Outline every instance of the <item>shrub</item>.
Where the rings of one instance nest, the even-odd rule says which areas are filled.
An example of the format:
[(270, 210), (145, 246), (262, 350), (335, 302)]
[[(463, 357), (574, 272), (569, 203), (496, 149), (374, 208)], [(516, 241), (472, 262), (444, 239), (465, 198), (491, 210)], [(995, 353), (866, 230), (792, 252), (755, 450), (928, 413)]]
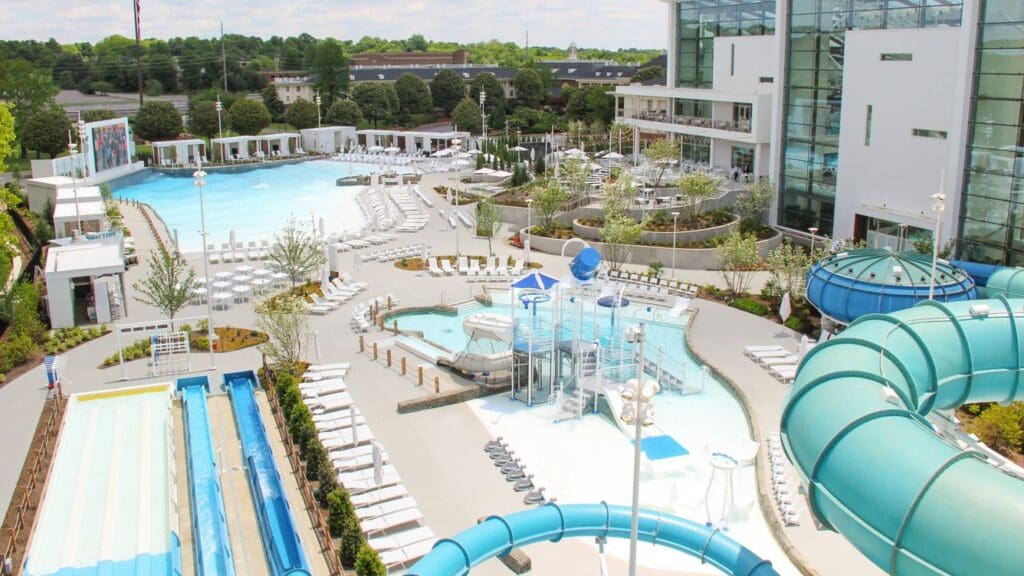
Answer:
[(302, 458), (306, 459), (307, 449), (310, 439), (316, 437), (315, 429), (310, 412), (306, 406), (300, 401), (295, 403), (289, 412), (288, 423), (288, 432), (293, 442), (299, 446)]
[(288, 417), (291, 416), (293, 407), (301, 403), (301, 395), (297, 387), (293, 385), (282, 389), (284, 390), (279, 389), (279, 403), (282, 410), (282, 414)]
[(770, 313), (770, 309), (768, 306), (750, 298), (738, 298), (729, 303), (729, 306), (742, 310), (746, 312), (760, 316), (766, 316)]
[(808, 324), (803, 318), (794, 314), (787, 318), (784, 323), (785, 326), (797, 332), (805, 332)]
[(318, 438), (313, 437), (307, 444), (307, 457), (305, 463), (305, 476), (308, 481), (315, 481), (319, 475), (320, 467), (325, 461), (327, 454)]
[(326, 454), (324, 454), (323, 460), (318, 467), (318, 488), (316, 494), (317, 501), (320, 506), (324, 507), (328, 506), (328, 498), (331, 492), (339, 488), (333, 467), (328, 459)]
[(359, 523), (354, 519), (347, 519), (343, 525), (341, 533), (341, 542), (339, 556), (340, 560), (344, 567), (350, 569), (354, 568), (360, 550), (364, 545), (364, 540)]
[(1021, 423), (1024, 419), (1024, 405), (1018, 403), (1010, 406), (991, 405), (970, 423), (969, 431), (977, 435), (979, 439), (996, 451), (1006, 455), (1012, 452), (1019, 452), (1024, 442), (1024, 428)]
[(355, 565), (355, 569), (357, 576), (386, 576), (388, 572), (386, 567), (380, 559), (377, 552), (368, 546), (364, 545), (359, 551), (357, 557)]
[(327, 496), (328, 520), (327, 518), (329, 532), (332, 537), (337, 538), (341, 538), (344, 531), (345, 522), (358, 521), (355, 515), (354, 509), (347, 492), (342, 489), (335, 489)]

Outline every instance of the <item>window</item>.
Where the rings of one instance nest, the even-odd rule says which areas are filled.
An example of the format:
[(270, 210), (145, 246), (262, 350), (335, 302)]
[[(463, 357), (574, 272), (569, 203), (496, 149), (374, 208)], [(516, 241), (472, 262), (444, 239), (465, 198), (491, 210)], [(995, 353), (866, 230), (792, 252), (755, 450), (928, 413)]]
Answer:
[(773, 83), (774, 79), (770, 76), (763, 76), (759, 78), (759, 82), (762, 83)]
[(734, 76), (735, 70), (735, 43), (730, 44), (730, 76)]
[(880, 57), (881, 61), (913, 61), (913, 53), (881, 53)]
[(914, 136), (931, 138), (940, 139), (946, 139), (948, 134), (947, 135), (947, 131), (940, 130), (920, 129), (912, 129), (912, 135)]
[(737, 122), (744, 121), (749, 122), (752, 117), (752, 105), (743, 103), (733, 103), (733, 121)]
[(867, 105), (866, 108), (865, 135), (864, 146), (870, 146), (871, 131), (873, 110), (873, 105)]

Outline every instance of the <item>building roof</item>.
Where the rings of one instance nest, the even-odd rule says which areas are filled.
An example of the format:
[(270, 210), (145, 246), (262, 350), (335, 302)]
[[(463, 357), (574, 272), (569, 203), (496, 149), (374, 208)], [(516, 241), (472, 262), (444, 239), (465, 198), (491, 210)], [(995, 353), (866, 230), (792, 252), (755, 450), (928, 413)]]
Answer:
[(211, 143), (218, 144), (226, 144), (248, 142), (256, 141), (258, 137), (254, 136), (234, 136), (230, 137), (216, 138), (211, 139)]
[(76, 197), (81, 204), (84, 201), (94, 202), (102, 199), (102, 195), (99, 187), (95, 186), (84, 186), (75, 188), (58, 188), (56, 191), (56, 203), (69, 202), (73, 203)]
[(66, 176), (51, 176), (47, 177), (32, 178), (27, 182), (42, 184), (54, 187), (54, 188), (69, 187), (74, 185), (75, 180)]
[(90, 241), (73, 243), (61, 246), (51, 246), (47, 253), (45, 274), (58, 273), (66, 273), (101, 274), (116, 271), (123, 271), (124, 265), (121, 245), (117, 243), (109, 243)]
[(300, 130), (301, 135), (322, 133), (326, 134), (331, 133), (349, 131), (355, 131), (355, 127), (351, 126), (324, 126), (317, 128), (309, 128)]
[(156, 141), (151, 143), (153, 148), (176, 147), (186, 145), (205, 145), (205, 141), (201, 139), (182, 139), (180, 140)]
[(104, 204), (101, 200), (92, 199), (84, 200), (80, 197), (79, 202), (62, 202), (55, 204), (53, 216), (54, 220), (63, 219), (86, 218), (93, 219), (98, 216), (104, 216), (106, 212)]
[(469, 51), (463, 49), (450, 52), (406, 52), (384, 53), (363, 53), (350, 55), (350, 62), (352, 66), (376, 66), (387, 65), (398, 66), (432, 64), (468, 64)]
[(271, 141), (295, 138), (300, 138), (302, 134), (296, 133), (275, 133), (271, 134), (264, 134), (256, 136), (256, 139), (266, 141)]
[(555, 79), (562, 80), (592, 79), (598, 77), (612, 79), (632, 76), (640, 68), (634, 64), (627, 64), (623, 65), (608, 61), (577, 61), (541, 61), (541, 66), (548, 68)]
[(468, 82), (475, 78), (478, 74), (486, 72), (493, 74), (499, 79), (512, 80), (517, 75), (515, 70), (498, 66), (439, 66), (437, 67), (369, 67), (353, 68), (349, 70), (349, 80), (353, 82), (365, 82), (369, 81), (388, 82), (394, 82), (405, 73), (411, 73), (428, 82), (433, 80), (441, 70), (451, 70)]

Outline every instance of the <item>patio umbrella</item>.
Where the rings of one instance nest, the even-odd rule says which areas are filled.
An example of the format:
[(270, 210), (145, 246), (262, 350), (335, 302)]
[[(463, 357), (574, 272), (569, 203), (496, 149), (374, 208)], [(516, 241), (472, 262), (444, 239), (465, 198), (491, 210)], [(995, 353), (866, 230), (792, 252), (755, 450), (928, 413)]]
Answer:
[(236, 237), (235, 232), (232, 228), (229, 233), (229, 246), (233, 249), (235, 248), (236, 242)]
[(539, 290), (546, 291), (558, 284), (559, 280), (549, 275), (539, 271), (533, 271), (516, 280), (512, 285), (513, 288)]
[(802, 360), (809, 350), (810, 346), (808, 337), (805, 333), (801, 338), (800, 344), (799, 345), (797, 357)]
[(374, 475), (374, 481), (379, 487), (383, 482), (383, 457), (381, 448), (378, 442), (374, 441), (372, 444), (372, 455)]
[(232, 272), (226, 271), (222, 271), (214, 274), (214, 277), (221, 280), (224, 279), (229, 278), (234, 275)]
[(261, 277), (253, 280), (252, 284), (257, 291), (262, 291), (269, 283), (270, 285), (270, 280)]
[(384, 151), (384, 147), (377, 145), (368, 148), (368, 152), (380, 152)]
[(388, 147), (384, 149), (384, 152), (391, 154), (397, 153), (400, 152), (400, 148), (392, 146), (393, 147)]
[(246, 284), (252, 280), (251, 276), (241, 274), (233, 277), (232, 280), (237, 284)]
[(262, 269), (257, 269), (253, 270), (253, 275), (257, 277), (261, 277), (266, 276), (271, 274), (271, 271), (266, 269), (260, 268)]
[(603, 156), (603, 159), (616, 160), (623, 159), (624, 157), (623, 155), (616, 152), (609, 152)]
[(791, 307), (790, 296), (788, 292), (784, 294), (784, 295), (780, 304), (779, 311), (779, 316), (784, 324), (790, 316), (792, 311)]
[(222, 280), (218, 280), (211, 284), (214, 289), (225, 289), (230, 287), (232, 283)]
[(510, 150), (518, 152), (527, 151), (528, 149), (524, 147), (520, 146), (516, 146), (511, 148)]
[(624, 290), (621, 290), (617, 295), (613, 292), (604, 294), (598, 297), (596, 302), (599, 306), (611, 309), (611, 324), (614, 329), (615, 323), (615, 310), (618, 308), (623, 308), (629, 306), (630, 301), (622, 296)]

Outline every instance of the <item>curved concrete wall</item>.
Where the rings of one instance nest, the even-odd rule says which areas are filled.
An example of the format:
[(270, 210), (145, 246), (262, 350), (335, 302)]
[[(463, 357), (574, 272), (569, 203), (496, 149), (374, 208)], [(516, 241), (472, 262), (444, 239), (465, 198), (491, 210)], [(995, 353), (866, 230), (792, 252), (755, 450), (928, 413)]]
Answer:
[[(675, 241), (677, 246), (704, 241), (709, 239), (728, 234), (738, 229), (739, 225), (739, 218), (735, 217), (733, 221), (723, 225), (703, 229), (680, 231), (675, 233)], [(602, 228), (583, 224), (577, 219), (572, 222), (573, 234), (588, 241), (600, 241)], [(662, 246), (671, 247), (673, 243), (673, 232), (666, 232), (644, 231), (641, 236), (641, 242), (648, 244), (654, 244)]]

